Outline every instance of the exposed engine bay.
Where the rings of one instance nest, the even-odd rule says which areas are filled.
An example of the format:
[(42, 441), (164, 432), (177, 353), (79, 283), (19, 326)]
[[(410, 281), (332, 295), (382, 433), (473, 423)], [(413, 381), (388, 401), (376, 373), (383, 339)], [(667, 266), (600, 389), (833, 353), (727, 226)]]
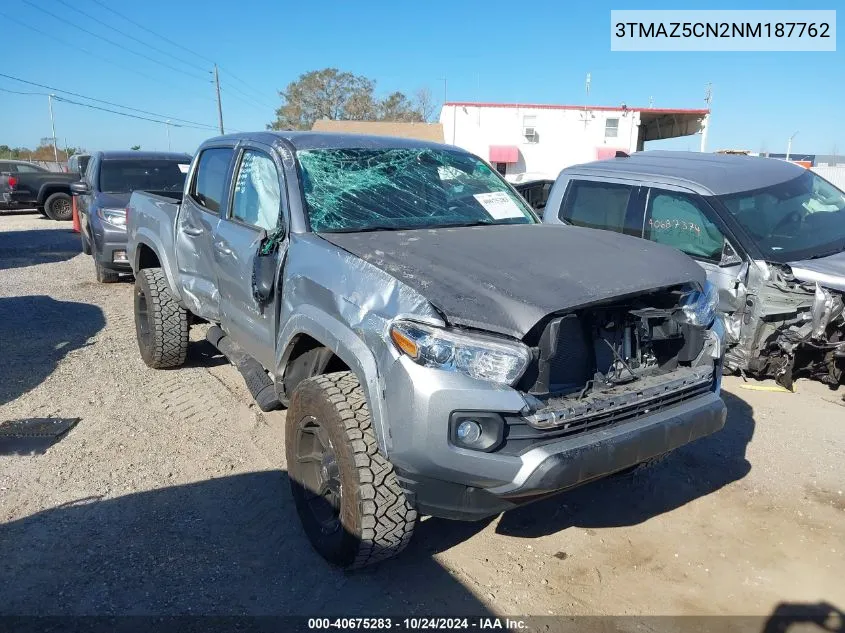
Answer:
[(534, 411), (525, 418), (536, 428), (560, 428), (585, 429), (652, 412), (658, 407), (676, 403), (714, 388), (714, 372), (722, 351), (719, 336), (704, 326), (693, 323), (681, 307), (683, 289), (674, 289), (635, 297), (624, 302), (590, 308), (557, 317), (547, 323), (539, 337), (535, 367), (523, 377), (523, 386), (530, 395)]
[(841, 383), (845, 369), (845, 318), (843, 296), (841, 292), (822, 287), (819, 283), (797, 279), (789, 265), (756, 262), (748, 268), (745, 284), (738, 280), (733, 298), (738, 308), (726, 317), (727, 348), (725, 362), (726, 368), (760, 377), (770, 377), (786, 388), (792, 389), (795, 377), (802, 376), (817, 379), (834, 387)]

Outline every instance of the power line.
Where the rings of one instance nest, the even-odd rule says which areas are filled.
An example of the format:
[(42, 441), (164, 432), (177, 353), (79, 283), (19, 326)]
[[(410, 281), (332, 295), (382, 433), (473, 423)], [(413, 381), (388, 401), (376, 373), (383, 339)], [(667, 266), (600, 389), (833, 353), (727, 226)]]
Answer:
[(0, 86), (0, 91), (14, 94), (23, 95), (49, 96), (48, 93), (34, 92), (28, 92), (16, 91), (8, 89), (2, 88)]
[(61, 4), (70, 9), (99, 24), (123, 36), (133, 40), (148, 48), (156, 51), (168, 57), (176, 60), (195, 69), (199, 70), (203, 72), (208, 72), (208, 70), (198, 65), (175, 56), (171, 53), (155, 46), (138, 38), (131, 34), (121, 30), (101, 20), (63, 0), (56, 0)]
[[(55, 92), (59, 92), (91, 101), (153, 116), (198, 126), (202, 126), (209, 129), (216, 129), (215, 126), (203, 123), (148, 111), (108, 101), (90, 97), (82, 94), (57, 88), (55, 87), (30, 81), (2, 73), (0, 73), (0, 77), (2, 77)], [(30, 93), (33, 94), (48, 94), (46, 93)], [(9, 93), (15, 91), (5, 90)]]
[(160, 61), (143, 53), (138, 52), (103, 36), (78, 25), (73, 22), (35, 4), (29, 0), (21, 0), (26, 4), (44, 13), (65, 24), (73, 27), (85, 33), (125, 51), (160, 65), (171, 70), (202, 81), (207, 81), (207, 79), (196, 75), (192, 73)]
[[(109, 6), (100, 0), (90, 0), (93, 2), (137, 27), (172, 45), (201, 59), (210, 63), (216, 63), (214, 60), (201, 54), (150, 29), (131, 18)], [(217, 66), (220, 70), (233, 79), (256, 93), (262, 98), (264, 93), (260, 90), (252, 86), (221, 66)]]
[(56, 101), (68, 103), (101, 111), (103, 111), (122, 116), (156, 123), (170, 125), (174, 127), (180, 127), (198, 129), (206, 129), (206, 127), (200, 127), (192, 125), (169, 123), (165, 120), (154, 119), (124, 112), (113, 110), (99, 106), (83, 103), (68, 99), (64, 97), (55, 96), (53, 97)]
[(57, 42), (66, 46), (68, 51), (81, 52), (112, 65), (125, 71), (129, 71), (150, 80), (154, 82), (158, 82), (175, 87), (180, 87), (165, 81), (162, 81), (135, 69), (112, 61), (104, 57), (100, 54), (96, 54), (80, 46), (76, 43), (72, 43), (57, 36), (51, 33), (46, 32), (17, 19), (0, 10), (0, 15), (11, 21), (16, 23), (32, 31), (49, 38), (52, 42)]

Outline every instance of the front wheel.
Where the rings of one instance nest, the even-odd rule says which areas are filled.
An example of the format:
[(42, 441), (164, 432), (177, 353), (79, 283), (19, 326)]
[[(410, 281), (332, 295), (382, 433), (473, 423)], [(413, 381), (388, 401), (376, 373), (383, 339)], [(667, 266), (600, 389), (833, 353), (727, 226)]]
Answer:
[(66, 221), (72, 219), (72, 200), (70, 195), (59, 192), (51, 195), (47, 198), (44, 204), (44, 212), (50, 219), (58, 221)]
[(160, 268), (149, 268), (139, 271), (135, 280), (134, 307), (137, 341), (142, 359), (151, 368), (171, 368), (183, 365), (186, 360), (189, 337), (189, 327), (188, 312), (180, 306), (170, 292), (165, 275)]
[(380, 454), (363, 391), (355, 375), (350, 372), (338, 372), (315, 377), (302, 381), (293, 393), (286, 419), (286, 453), (291, 489), (299, 516), (307, 536), (316, 550), (331, 563), (347, 569), (360, 568), (397, 555), (410, 543), (418, 513), (409, 503), (395, 475), (392, 464)]

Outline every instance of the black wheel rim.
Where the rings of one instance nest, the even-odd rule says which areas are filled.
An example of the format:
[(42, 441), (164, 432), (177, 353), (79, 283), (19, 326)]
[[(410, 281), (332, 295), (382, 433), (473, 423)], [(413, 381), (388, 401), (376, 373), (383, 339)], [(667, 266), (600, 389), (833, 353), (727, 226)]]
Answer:
[(63, 198), (59, 198), (53, 202), (52, 207), (53, 213), (59, 216), (64, 216), (72, 213), (71, 202)]
[(301, 421), (297, 430), (296, 452), (298, 483), (301, 485), (306, 507), (324, 534), (331, 534), (340, 530), (340, 515), (342, 488), (336, 454), (325, 427), (314, 416), (307, 416)]
[(152, 344), (152, 331), (149, 321), (149, 310), (146, 296), (142, 289), (137, 288), (135, 294), (136, 316), (137, 332), (139, 340), (143, 349), (148, 349)]

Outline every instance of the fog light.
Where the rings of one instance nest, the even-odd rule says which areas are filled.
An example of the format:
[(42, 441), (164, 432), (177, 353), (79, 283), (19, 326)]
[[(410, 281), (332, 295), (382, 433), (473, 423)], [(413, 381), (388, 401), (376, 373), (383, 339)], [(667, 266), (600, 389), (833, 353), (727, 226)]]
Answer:
[(492, 412), (470, 411), (463, 412), (453, 412), (450, 417), (449, 434), (451, 444), (460, 448), (488, 452), (496, 449), (503, 441), (505, 423), (501, 415)]
[(458, 441), (463, 444), (475, 444), (481, 436), (482, 428), (475, 420), (463, 420), (458, 426), (456, 432)]
[(126, 251), (121, 250), (117, 250), (113, 252), (113, 262), (128, 262)]

